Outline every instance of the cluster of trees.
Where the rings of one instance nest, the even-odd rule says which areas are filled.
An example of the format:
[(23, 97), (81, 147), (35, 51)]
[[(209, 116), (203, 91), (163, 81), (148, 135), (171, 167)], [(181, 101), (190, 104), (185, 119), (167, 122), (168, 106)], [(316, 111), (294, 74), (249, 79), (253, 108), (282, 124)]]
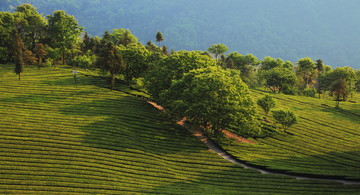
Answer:
[(253, 135), (260, 132), (260, 127), (256, 117), (256, 110), (253, 102), (249, 95), (249, 90), (246, 84), (242, 81), (239, 70), (225, 69), (217, 65), (217, 61), (211, 58), (206, 52), (184, 51), (179, 51), (159, 60), (146, 75), (147, 87), (148, 92), (162, 105), (164, 106), (171, 115), (177, 118), (181, 118), (185, 117), (190, 121), (192, 126), (203, 128), (210, 136), (217, 135), (224, 129), (228, 129), (243, 135)]
[(24, 4), (15, 8), (15, 12), (12, 14), (9, 12), (0, 12), (0, 17), (1, 27), (0, 32), (2, 39), (0, 46), (0, 63), (15, 62), (16, 66), (15, 72), (20, 75), (23, 69), (22, 66), (28, 64), (42, 64), (44, 59), (55, 61), (61, 60), (64, 65), (66, 55), (74, 55), (73, 48), (74, 44), (78, 40), (83, 28), (79, 26), (77, 20), (72, 16), (68, 15), (63, 11), (55, 11), (52, 15), (48, 15), (47, 19), (38, 13), (35, 8), (28, 4)]
[[(0, 32), (1, 37), (0, 48), (0, 63), (14, 62), (16, 65), (15, 72), (20, 75), (23, 70), (23, 65), (31, 65), (38, 64), (39, 66), (65, 64), (87, 68), (99, 68), (112, 74), (112, 82), (114, 85), (114, 75), (122, 73), (130, 86), (133, 79), (139, 77), (147, 68), (149, 64), (165, 55), (169, 54), (168, 49), (164, 44), (161, 48), (157, 46), (149, 41), (146, 47), (139, 43), (136, 37), (127, 29), (113, 29), (113, 33), (106, 30), (102, 38), (95, 36), (90, 37), (78, 23), (75, 17), (68, 14), (63, 10), (54, 11), (52, 15), (47, 15), (46, 18), (37, 12), (36, 8), (29, 4), (24, 4), (15, 8), (15, 13), (5, 12), (0, 12), (0, 21), (1, 25)], [(164, 39), (160, 31), (156, 36), (156, 40), (160, 44)]]
[(345, 101), (352, 97), (355, 92), (360, 90), (360, 70), (355, 70), (350, 67), (338, 67), (333, 70), (330, 65), (325, 65), (321, 59), (314, 61), (310, 57), (301, 58), (295, 65), (289, 61), (284, 62), (281, 58), (276, 59), (268, 56), (262, 60), (258, 60), (253, 54), (242, 55), (237, 52), (232, 52), (225, 56), (224, 52), (220, 53), (213, 49), (214, 45), (207, 50), (216, 56), (220, 55), (220, 61), (217, 63), (225, 69), (233, 69), (240, 70), (242, 80), (252, 87), (260, 87), (264, 86), (274, 92), (296, 95), (301, 95), (314, 97), (318, 94), (319, 98), (327, 93), (331, 96), (334, 96), (336, 101)]

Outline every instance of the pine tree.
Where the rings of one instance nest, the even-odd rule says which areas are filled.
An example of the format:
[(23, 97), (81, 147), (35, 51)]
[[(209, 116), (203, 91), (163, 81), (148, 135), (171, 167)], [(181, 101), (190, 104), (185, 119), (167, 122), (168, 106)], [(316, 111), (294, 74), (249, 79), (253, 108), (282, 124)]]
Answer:
[(19, 75), (19, 80), (21, 80), (21, 73), (23, 72), (24, 60), (24, 53), (25, 47), (23, 42), (17, 30), (15, 28), (13, 31), (13, 48), (12, 46), (13, 52), (13, 56), (15, 64), (15, 73)]

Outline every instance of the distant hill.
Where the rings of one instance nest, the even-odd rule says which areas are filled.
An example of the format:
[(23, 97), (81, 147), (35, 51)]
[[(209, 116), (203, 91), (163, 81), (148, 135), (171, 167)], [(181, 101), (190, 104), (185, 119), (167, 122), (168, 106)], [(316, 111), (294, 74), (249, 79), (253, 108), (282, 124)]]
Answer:
[(295, 1), (281, 0), (229, 0), (225, 1), (215, 0), (180, 0), (176, 1), (162, 0), (90, 0), (1, 0), (0, 11), (13, 11), (16, 6), (22, 3), (29, 3), (38, 8), (39, 12), (46, 15), (60, 9), (75, 16), (90, 34), (101, 36), (105, 30), (111, 30), (115, 28), (128, 28), (144, 44), (149, 40), (155, 41), (155, 34), (159, 30), (163, 33), (166, 45), (171, 49), (178, 50), (205, 50), (212, 44), (223, 43), (229, 47), (229, 51), (236, 51), (243, 54), (251, 53), (261, 59), (267, 56), (289, 60), (295, 63), (300, 58), (309, 56), (315, 60), (319, 58), (323, 59), (325, 63), (333, 67), (344, 66), (350, 66), (356, 69), (360, 68), (360, 11), (360, 5), (357, 0), (338, 1), (334, 0), (299, 0)]

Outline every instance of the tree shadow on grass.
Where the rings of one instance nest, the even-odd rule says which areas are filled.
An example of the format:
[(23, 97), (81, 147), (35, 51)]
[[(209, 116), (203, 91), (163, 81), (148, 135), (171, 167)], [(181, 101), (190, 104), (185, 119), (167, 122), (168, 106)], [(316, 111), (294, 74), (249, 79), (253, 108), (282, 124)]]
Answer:
[(65, 115), (74, 116), (89, 116), (89, 118), (100, 117), (87, 125), (78, 129), (86, 133), (83, 139), (85, 144), (92, 147), (114, 150), (118, 150), (122, 151), (128, 149), (140, 150), (146, 153), (160, 154), (169, 153), (176, 153), (182, 151), (186, 151), (193, 152), (200, 149), (206, 149), (206, 147), (198, 147), (201, 143), (195, 138), (185, 129), (178, 125), (166, 115), (153, 107), (143, 100), (126, 95), (123, 95), (116, 99), (107, 99), (97, 100), (90, 102), (82, 103), (62, 108), (60, 112)]
[(322, 104), (323, 109), (321, 110), (325, 112), (326, 112), (330, 115), (335, 118), (339, 118), (343, 119), (356, 123), (360, 124), (360, 116), (358, 113), (357, 115), (357, 110), (350, 110), (341, 108), (337, 108), (329, 106), (325, 104)]

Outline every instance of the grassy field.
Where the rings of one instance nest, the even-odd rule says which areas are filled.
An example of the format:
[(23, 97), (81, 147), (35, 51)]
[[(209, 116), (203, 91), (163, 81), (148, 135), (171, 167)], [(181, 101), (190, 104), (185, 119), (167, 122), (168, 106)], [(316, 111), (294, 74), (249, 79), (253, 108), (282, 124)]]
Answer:
[[(136, 193), (185, 194), (221, 194), (298, 193), (303, 194), (320, 193), (359, 193), (360, 185), (345, 185), (330, 182), (307, 180), (297, 180), (286, 176), (264, 175), (256, 171), (242, 168), (223, 159), (215, 153), (210, 151), (187, 131), (145, 101), (128, 94), (139, 92), (129, 90), (125, 93), (118, 91), (111, 92), (104, 81), (98, 78), (81, 76), (79, 84), (74, 84), (71, 67), (34, 69), (26, 66), (20, 82), (14, 73), (12, 65), (0, 65), (0, 194), (13, 193), (17, 194), (32, 193), (39, 194), (72, 193), (113, 194)], [(249, 145), (246, 153), (249, 157), (257, 146)], [(346, 147), (355, 146), (356, 139)], [(302, 128), (298, 125), (299, 130), (291, 129), (295, 133)], [(267, 146), (264, 139), (260, 145)], [(254, 155), (265, 155), (257, 151)], [(121, 86), (122, 91), (126, 87)]]
[[(301, 173), (318, 175), (337, 176), (350, 179), (360, 179), (360, 100), (355, 103), (347, 102), (340, 102), (341, 109), (335, 109), (335, 102), (327, 99), (323, 99), (295, 96), (290, 96), (282, 94), (272, 94), (278, 104), (276, 109), (283, 108), (294, 110), (299, 117), (299, 123), (287, 130), (292, 134), (281, 133), (273, 137), (263, 138), (255, 140), (256, 144), (236, 144), (232, 146), (227, 145), (226, 141), (220, 142), (223, 147), (233, 155), (249, 163), (267, 167), (273, 169), (284, 170), (290, 173)], [(252, 90), (252, 95), (255, 100), (262, 97), (270, 92), (259, 90)], [(359, 100), (360, 94), (356, 94), (353, 100)], [(260, 113), (265, 116), (264, 112), (259, 108)], [(270, 114), (269, 120), (274, 121)], [(277, 127), (282, 127), (278, 123)]]

